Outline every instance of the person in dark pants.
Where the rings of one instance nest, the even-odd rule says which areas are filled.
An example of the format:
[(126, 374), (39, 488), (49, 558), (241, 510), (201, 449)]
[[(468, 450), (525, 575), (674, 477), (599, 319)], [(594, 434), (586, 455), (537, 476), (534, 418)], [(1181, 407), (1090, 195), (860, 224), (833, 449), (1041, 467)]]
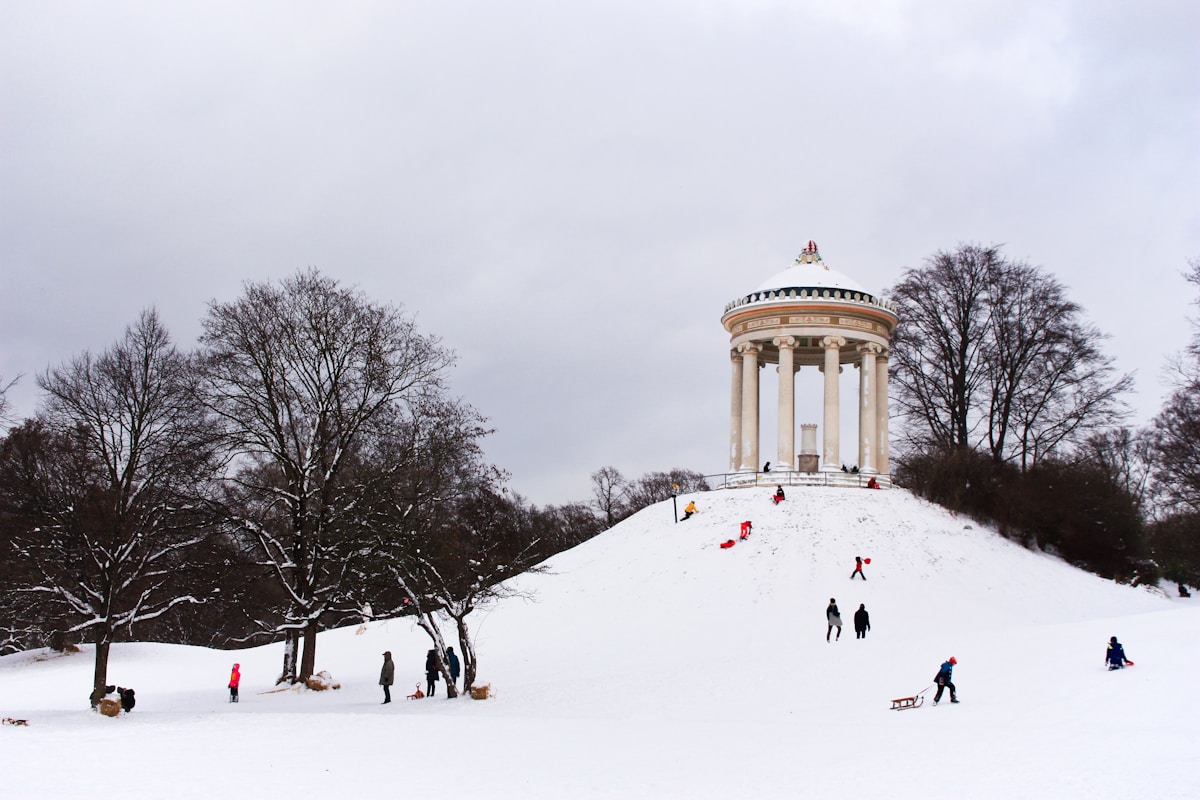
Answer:
[(945, 662), (943, 662), (934, 680), (938, 688), (933, 701), (935, 706), (940, 701), (944, 689), (948, 688), (950, 692), (950, 703), (959, 703), (956, 697), (956, 689), (951, 680), (952, 671), (957, 662), (955, 657), (951, 657)]
[[(456, 684), (460, 673), (460, 662), (452, 647), (447, 647), (447, 654), (449, 670), (452, 683)], [(467, 688), (464, 685), (464, 690)]]
[(836, 604), (836, 600), (832, 597), (827, 608), (827, 642), (830, 642), (830, 636), (834, 628), (837, 627), (837, 635), (834, 640), (840, 640), (842, 622), (839, 610)]
[(228, 686), (230, 693), (230, 703), (239, 703), (239, 689), (241, 676), (239, 663), (235, 663), (232, 668), (230, 679)]
[(384, 660), (380, 674), (379, 683), (383, 688), (385, 698), (383, 704), (391, 703), (390, 688), (394, 681), (394, 663), (392, 659), (392, 655), (390, 651), (385, 651), (383, 655)]
[(1107, 648), (1106, 663), (1109, 670), (1122, 669), (1127, 665), (1132, 664), (1126, 657), (1122, 646), (1116, 636), (1111, 637)]
[(869, 615), (865, 608), (865, 604), (860, 604), (859, 608), (854, 615), (854, 622), (857, 639), (865, 638), (867, 632), (870, 628)]
[(440, 664), (436, 649), (430, 649), (427, 654), (425, 667), (427, 682), (427, 696), (432, 698), (435, 694), (436, 685), (440, 671)]
[(851, 579), (852, 579), (857, 575), (861, 577), (865, 581), (866, 579), (863, 570), (863, 560), (860, 556), (856, 556), (856, 565), (854, 571), (852, 572)]

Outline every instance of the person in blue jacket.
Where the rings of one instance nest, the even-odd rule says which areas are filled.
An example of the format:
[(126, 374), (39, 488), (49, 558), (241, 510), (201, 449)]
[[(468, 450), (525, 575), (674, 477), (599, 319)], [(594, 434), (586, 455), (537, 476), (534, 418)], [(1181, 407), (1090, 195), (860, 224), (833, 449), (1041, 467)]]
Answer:
[(460, 662), (452, 647), (447, 647), (447, 654), (449, 671), (452, 683), (456, 684), (460, 673)]
[(1118, 642), (1117, 637), (1112, 636), (1107, 648), (1106, 662), (1109, 670), (1121, 669), (1132, 662), (1128, 661), (1125, 655), (1122, 645)]
[(951, 680), (952, 671), (957, 662), (956, 658), (952, 656), (947, 661), (943, 662), (934, 680), (938, 688), (933, 701), (934, 705), (938, 704), (942, 696), (944, 689), (948, 688), (950, 692), (950, 703), (959, 703), (956, 697), (956, 689)]

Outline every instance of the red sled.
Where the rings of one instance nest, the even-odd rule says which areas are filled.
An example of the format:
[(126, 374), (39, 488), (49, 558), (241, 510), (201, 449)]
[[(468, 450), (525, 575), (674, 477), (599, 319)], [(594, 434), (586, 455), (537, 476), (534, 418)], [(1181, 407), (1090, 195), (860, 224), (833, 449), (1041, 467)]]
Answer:
[(864, 558), (863, 561), (864, 564), (868, 564), (868, 566), (871, 562), (871, 559), (869, 558)]
[(731, 539), (719, 544), (720, 548), (725, 549), (732, 548), (736, 544), (735, 540)]

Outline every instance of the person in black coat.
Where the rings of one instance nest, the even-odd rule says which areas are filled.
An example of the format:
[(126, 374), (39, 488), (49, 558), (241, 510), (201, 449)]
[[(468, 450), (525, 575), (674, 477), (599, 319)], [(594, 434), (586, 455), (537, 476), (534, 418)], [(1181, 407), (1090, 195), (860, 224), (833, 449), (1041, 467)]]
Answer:
[(385, 651), (383, 654), (384, 661), (381, 670), (379, 681), (379, 685), (383, 687), (384, 696), (383, 704), (391, 703), (390, 688), (394, 681), (394, 663), (392, 659), (392, 655), (390, 651)]
[(826, 611), (828, 624), (827, 631), (827, 642), (829, 642), (832, 631), (836, 626), (837, 632), (836, 640), (840, 640), (840, 636), (842, 627), (842, 620), (840, 616), (840, 612), (836, 604), (836, 600), (832, 597)]
[(433, 697), (435, 694), (436, 685), (440, 671), (440, 661), (438, 657), (436, 649), (430, 649), (427, 654), (425, 668), (428, 688), (426, 693), (428, 697)]
[(854, 615), (854, 623), (857, 639), (865, 638), (867, 632), (870, 628), (869, 615), (865, 608), (865, 604), (860, 604), (859, 608)]
[(452, 683), (456, 684), (460, 673), (460, 662), (452, 647), (447, 647), (447, 655), (449, 671)]

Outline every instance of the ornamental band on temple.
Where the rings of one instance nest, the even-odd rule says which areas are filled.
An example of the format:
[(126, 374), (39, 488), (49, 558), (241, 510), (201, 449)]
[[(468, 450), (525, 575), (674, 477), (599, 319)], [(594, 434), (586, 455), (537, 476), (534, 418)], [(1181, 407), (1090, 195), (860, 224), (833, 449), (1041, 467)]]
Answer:
[[(859, 368), (858, 437), (858, 466), (861, 473), (888, 475), (888, 399), (887, 360), (890, 338), (898, 320), (893, 304), (865, 291), (857, 282), (825, 265), (814, 241), (810, 241), (793, 265), (762, 283), (755, 291), (727, 305), (721, 321), (731, 336), (732, 379), (730, 433), (730, 469), (734, 472), (756, 472), (759, 464), (759, 368), (770, 363), (779, 365), (777, 469), (810, 472), (840, 471), (842, 462), (839, 433), (839, 380), (842, 363)], [(817, 366), (824, 374), (822, 445), (819, 459), (815, 449), (816, 425), (802, 425), (802, 453), (795, 453), (795, 372), (803, 366)]]

